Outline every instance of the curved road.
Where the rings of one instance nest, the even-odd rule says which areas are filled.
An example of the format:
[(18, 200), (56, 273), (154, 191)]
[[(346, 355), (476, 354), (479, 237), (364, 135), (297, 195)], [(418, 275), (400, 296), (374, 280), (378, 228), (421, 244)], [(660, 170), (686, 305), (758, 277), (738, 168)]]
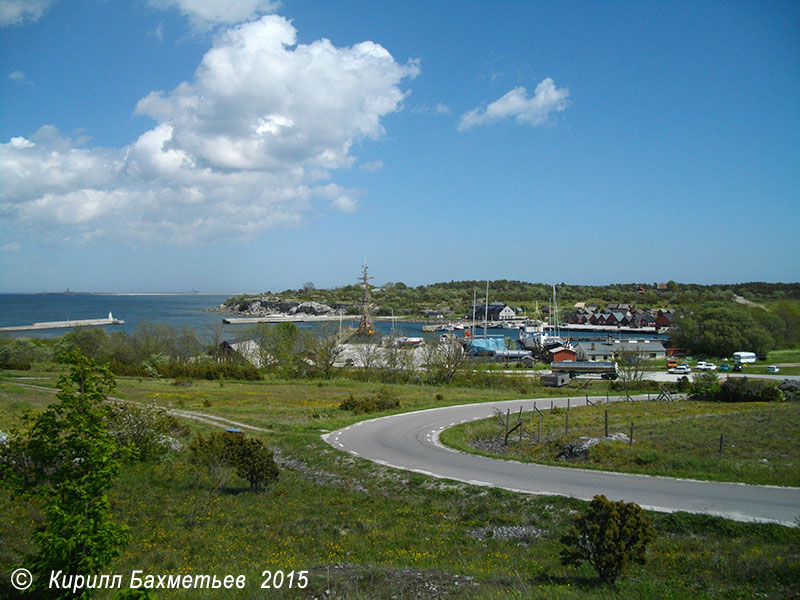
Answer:
[[(688, 480), (529, 464), (462, 453), (442, 446), (438, 440), (439, 433), (446, 428), (464, 422), (491, 417), (496, 409), (515, 413), (522, 406), (525, 411), (532, 410), (535, 401), (541, 409), (549, 408), (550, 399), (530, 399), (454, 406), (389, 416), (361, 422), (321, 436), (333, 447), (382, 465), (477, 485), (496, 487), (518, 492), (534, 494), (562, 495), (586, 500), (603, 493), (608, 499), (635, 502), (646, 509), (665, 512), (684, 511), (716, 515), (741, 521), (775, 522), (796, 527), (800, 516), (800, 488), (790, 488)], [(552, 399), (556, 406), (566, 406), (566, 399)]]

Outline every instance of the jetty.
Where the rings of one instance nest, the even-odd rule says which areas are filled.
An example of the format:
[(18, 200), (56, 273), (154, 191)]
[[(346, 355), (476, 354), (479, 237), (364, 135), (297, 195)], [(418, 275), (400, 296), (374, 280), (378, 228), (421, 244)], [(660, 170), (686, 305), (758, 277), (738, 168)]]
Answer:
[(114, 317), (110, 311), (107, 318), (57, 321), (41, 322), (36, 322), (30, 325), (0, 327), (0, 332), (30, 331), (69, 328), (91, 326), (100, 326), (124, 324), (124, 320), (118, 319)]
[(308, 314), (296, 315), (276, 314), (254, 317), (225, 317), (221, 320), (225, 324), (237, 325), (242, 324), (269, 323), (294, 322), (315, 322), (326, 321), (351, 320), (358, 319), (352, 315), (348, 318), (337, 315), (312, 315)]

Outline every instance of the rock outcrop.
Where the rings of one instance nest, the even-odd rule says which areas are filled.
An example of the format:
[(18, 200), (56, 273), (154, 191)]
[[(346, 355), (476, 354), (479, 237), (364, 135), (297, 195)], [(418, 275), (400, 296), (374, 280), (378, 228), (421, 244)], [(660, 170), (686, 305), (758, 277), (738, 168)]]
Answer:
[(585, 458), (592, 447), (604, 442), (608, 442), (619, 441), (629, 443), (630, 439), (626, 434), (617, 432), (607, 437), (591, 437), (585, 436), (571, 441), (564, 446), (556, 459), (561, 460), (576, 459)]

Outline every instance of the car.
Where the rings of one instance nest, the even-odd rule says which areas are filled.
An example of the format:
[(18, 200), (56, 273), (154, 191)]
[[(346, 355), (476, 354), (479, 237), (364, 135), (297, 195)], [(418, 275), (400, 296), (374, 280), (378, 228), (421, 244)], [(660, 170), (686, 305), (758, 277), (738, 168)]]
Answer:
[(778, 373), (780, 372), (780, 368), (776, 365), (771, 365), (767, 367), (767, 373)]
[(719, 366), (719, 371), (725, 372), (729, 372), (731, 369), (730, 365), (726, 363), (723, 363), (723, 364)]
[(712, 362), (699, 361), (696, 365), (697, 370), (712, 370), (712, 371), (717, 369), (717, 366)]
[(667, 373), (682, 375), (690, 374), (692, 369), (687, 366), (683, 365), (682, 366), (674, 367), (669, 369)]
[(733, 365), (733, 371), (738, 372), (744, 371), (743, 370), (743, 364), (738, 362)]

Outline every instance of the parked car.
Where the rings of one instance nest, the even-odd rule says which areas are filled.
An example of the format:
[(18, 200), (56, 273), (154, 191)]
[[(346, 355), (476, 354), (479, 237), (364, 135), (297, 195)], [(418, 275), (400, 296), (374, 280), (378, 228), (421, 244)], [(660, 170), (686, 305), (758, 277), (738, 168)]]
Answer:
[(726, 363), (723, 363), (723, 364), (719, 366), (719, 371), (725, 372), (729, 372), (731, 369), (730, 365)]
[(770, 373), (778, 373), (780, 372), (780, 368), (776, 365), (771, 365), (767, 367), (767, 372)]
[(699, 361), (695, 367), (699, 370), (712, 370), (712, 371), (717, 369), (717, 366), (712, 362)]
[(690, 374), (692, 371), (690, 367), (683, 365), (671, 368), (668, 371), (668, 373), (682, 375)]
[(733, 364), (733, 371), (740, 372), (743, 370), (743, 364), (738, 362)]

